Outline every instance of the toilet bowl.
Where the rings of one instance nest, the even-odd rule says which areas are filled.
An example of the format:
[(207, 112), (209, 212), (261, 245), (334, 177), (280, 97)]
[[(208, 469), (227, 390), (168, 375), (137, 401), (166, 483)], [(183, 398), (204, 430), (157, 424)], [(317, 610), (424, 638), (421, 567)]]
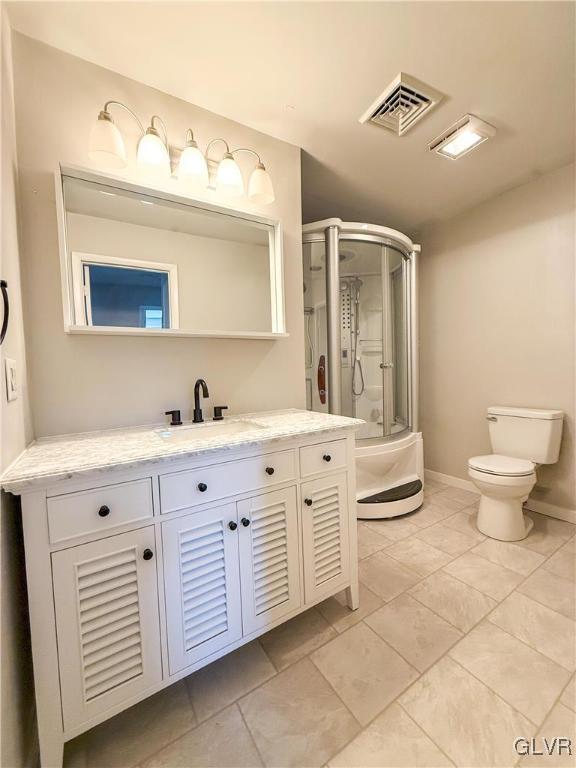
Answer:
[(540, 464), (553, 464), (558, 460), (562, 431), (563, 411), (509, 406), (491, 406), (486, 411), (493, 454), (473, 457), (468, 462), (468, 475), (481, 494), (477, 519), (477, 526), (480, 532), (492, 538), (504, 541), (517, 541), (527, 537), (533, 525), (533, 521), (524, 517), (522, 507), (536, 483), (536, 467)]
[(477, 520), (477, 529), (489, 537), (504, 541), (517, 541), (525, 538), (529, 534), (534, 522), (523, 514), (522, 505), (529, 495), (536, 482), (535, 464), (529, 460), (497, 455), (472, 457), (468, 463), (468, 475), (481, 494)]

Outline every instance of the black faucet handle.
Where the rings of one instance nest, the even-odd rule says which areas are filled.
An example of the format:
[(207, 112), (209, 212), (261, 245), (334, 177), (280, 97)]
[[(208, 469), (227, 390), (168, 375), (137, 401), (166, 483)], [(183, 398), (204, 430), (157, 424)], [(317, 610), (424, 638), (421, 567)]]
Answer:
[(175, 426), (182, 425), (181, 414), (180, 410), (172, 410), (165, 412), (165, 415), (171, 416), (171, 420), (170, 425)]
[(228, 406), (214, 406), (214, 413), (213, 420), (223, 420), (223, 416), (222, 411), (228, 409)]

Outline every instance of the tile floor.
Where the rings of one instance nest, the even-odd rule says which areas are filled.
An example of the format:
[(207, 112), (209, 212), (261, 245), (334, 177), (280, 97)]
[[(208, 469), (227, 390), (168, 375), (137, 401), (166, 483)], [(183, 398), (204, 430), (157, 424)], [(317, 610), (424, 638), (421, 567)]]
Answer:
[(476, 494), (428, 482), (425, 503), (420, 511), (400, 519), (359, 523), (360, 609), (351, 613), (339, 594), (66, 745), (66, 768), (151, 768), (251, 766), (415, 767), (576, 766), (576, 756), (520, 757), (512, 750), (515, 738), (571, 737), (576, 751), (575, 632), (575, 525), (537, 515), (530, 538), (514, 545), (487, 539), (475, 529)]

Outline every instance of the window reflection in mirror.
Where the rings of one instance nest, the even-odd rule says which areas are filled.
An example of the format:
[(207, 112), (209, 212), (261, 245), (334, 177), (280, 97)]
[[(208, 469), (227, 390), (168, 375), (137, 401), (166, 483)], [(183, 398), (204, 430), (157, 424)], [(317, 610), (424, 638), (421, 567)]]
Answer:
[(152, 191), (145, 195), (103, 183), (63, 175), (68, 275), (74, 325), (105, 328), (148, 329), (157, 333), (163, 329), (195, 332), (270, 333), (277, 330), (273, 325), (278, 310), (274, 305), (276, 292), (274, 262), (275, 229), (272, 225), (155, 196)]

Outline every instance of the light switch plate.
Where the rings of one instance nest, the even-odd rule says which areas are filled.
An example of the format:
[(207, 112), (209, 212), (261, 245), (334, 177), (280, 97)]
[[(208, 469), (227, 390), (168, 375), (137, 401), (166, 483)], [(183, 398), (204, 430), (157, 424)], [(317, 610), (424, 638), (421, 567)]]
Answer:
[(5, 362), (6, 388), (7, 401), (11, 401), (16, 400), (18, 396), (18, 387), (16, 367), (16, 361), (6, 357)]

